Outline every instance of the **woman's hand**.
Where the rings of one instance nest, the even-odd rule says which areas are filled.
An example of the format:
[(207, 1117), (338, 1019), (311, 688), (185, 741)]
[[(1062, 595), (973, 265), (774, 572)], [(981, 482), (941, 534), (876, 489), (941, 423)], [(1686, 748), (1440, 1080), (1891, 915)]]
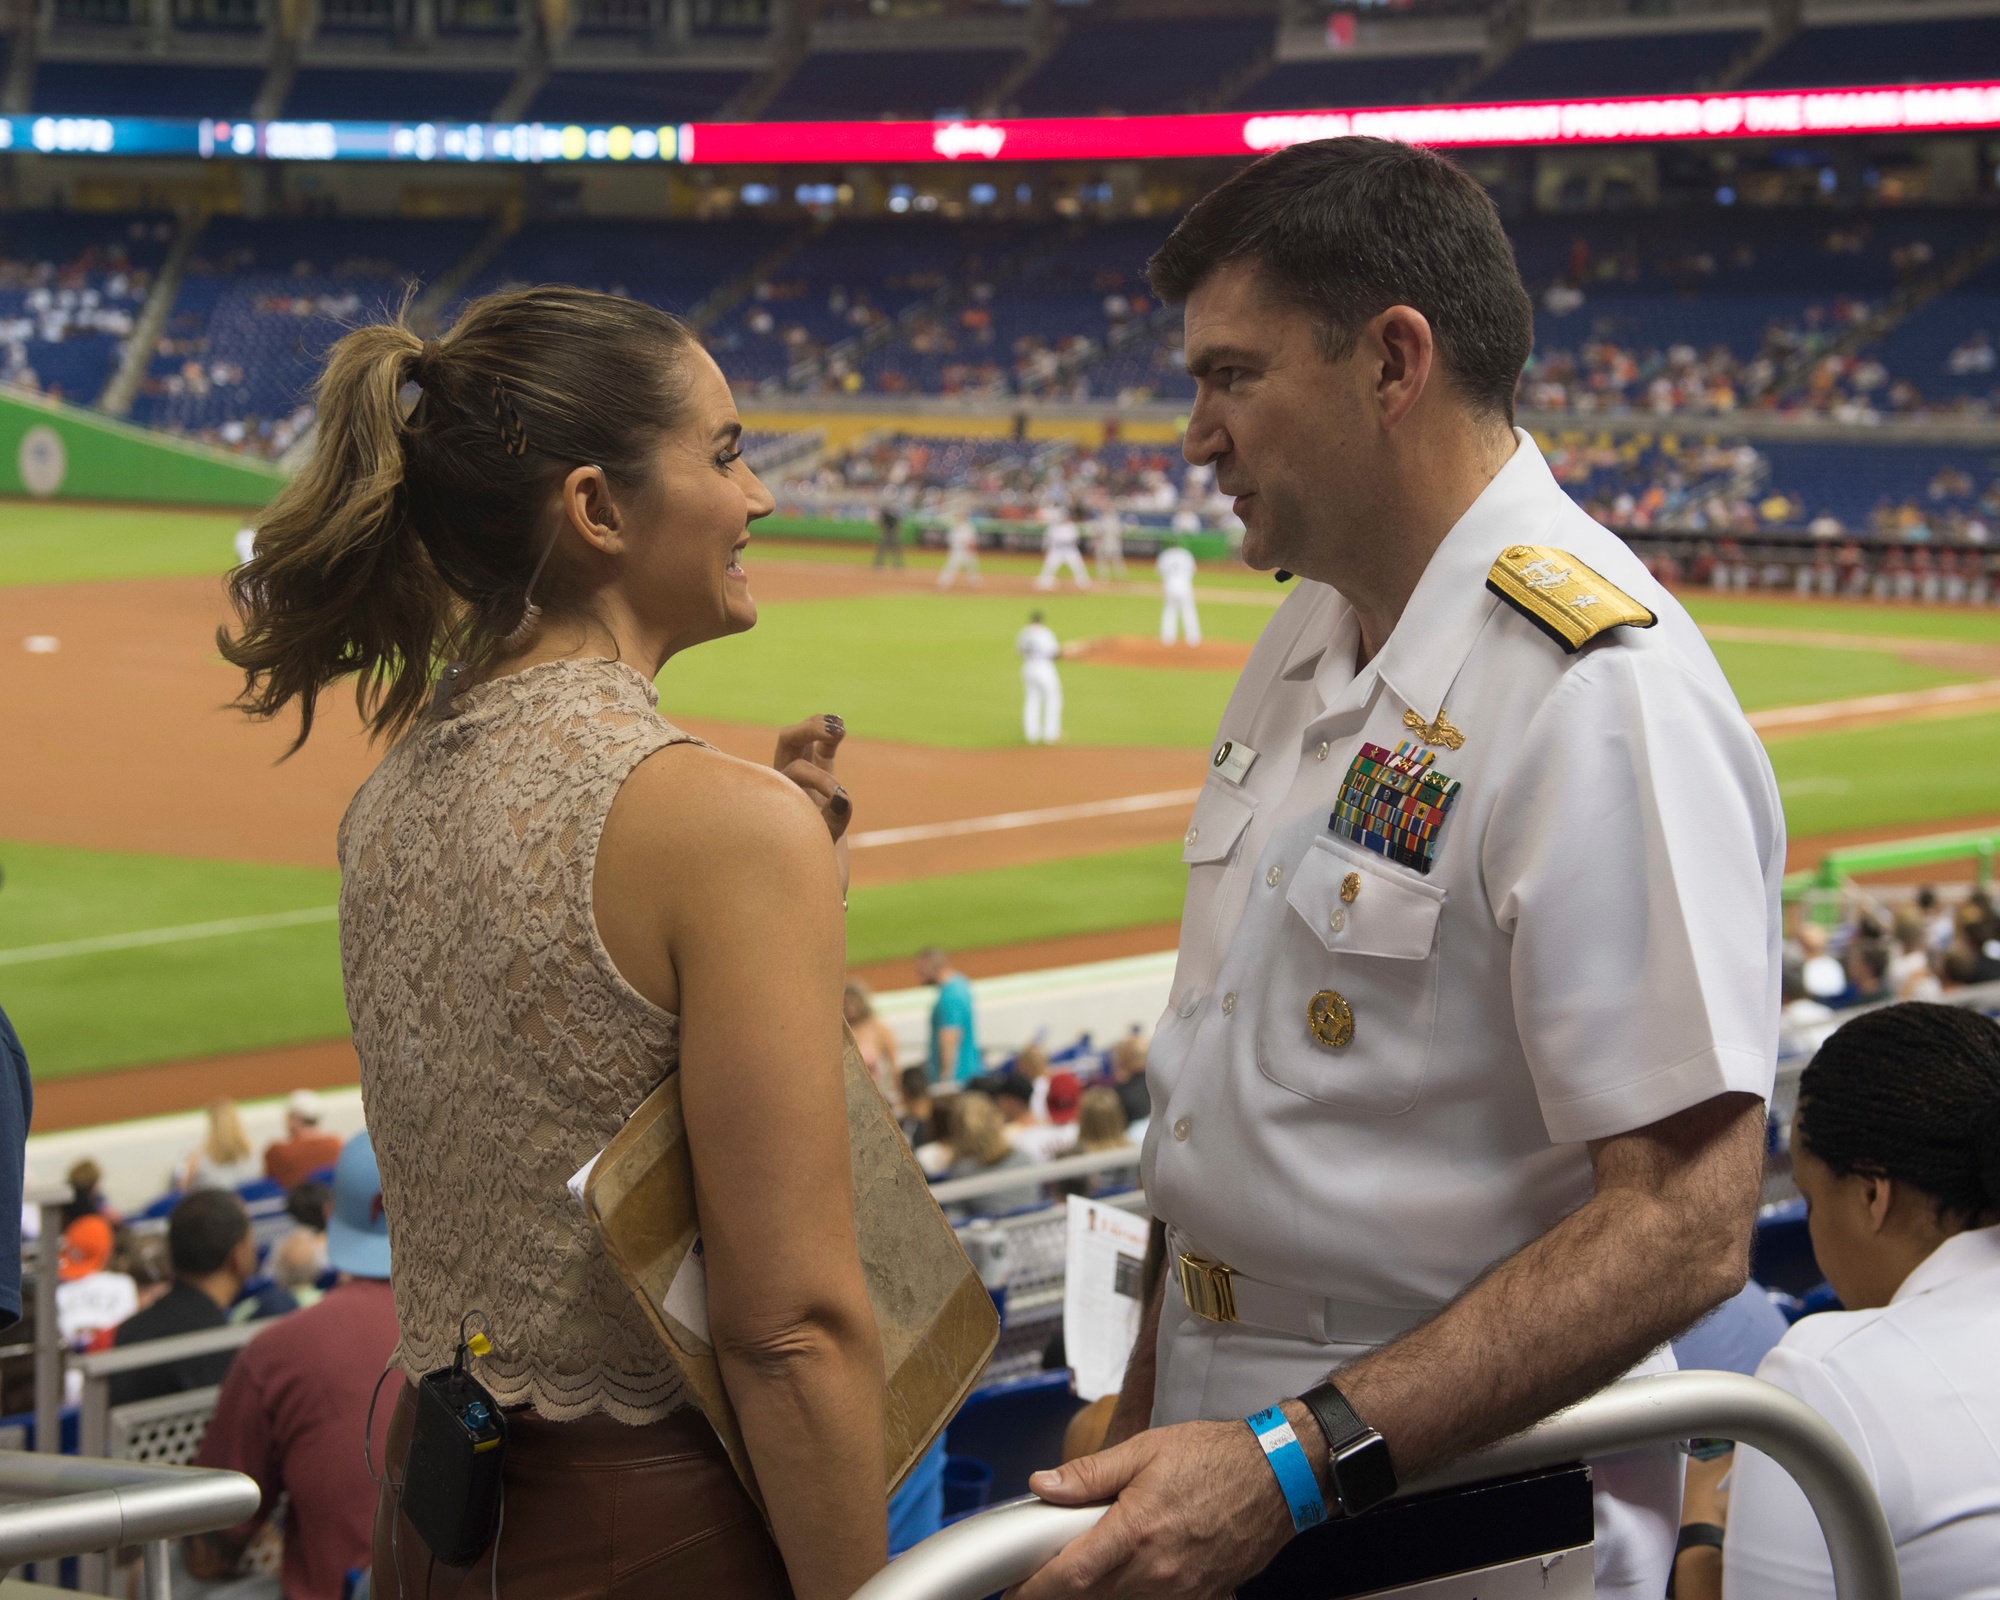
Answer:
[(845, 833), (852, 816), (851, 800), (834, 778), (835, 759), (846, 732), (843, 720), (837, 715), (814, 716), (780, 731), (772, 766), (806, 792), (816, 803), (834, 841), (839, 842)]

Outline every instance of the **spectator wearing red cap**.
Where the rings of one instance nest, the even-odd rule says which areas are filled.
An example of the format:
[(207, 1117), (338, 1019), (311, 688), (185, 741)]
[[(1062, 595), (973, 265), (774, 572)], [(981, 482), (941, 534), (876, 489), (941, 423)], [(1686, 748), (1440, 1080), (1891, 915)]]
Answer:
[(1045, 1107), (1048, 1121), (1055, 1126), (1066, 1126), (1077, 1121), (1083, 1091), (1080, 1080), (1074, 1072), (1062, 1070), (1050, 1074), (1047, 1080)]
[(317, 1171), (333, 1166), (342, 1155), (341, 1138), (321, 1128), (324, 1106), (319, 1096), (309, 1089), (298, 1089), (288, 1097), (286, 1116), (286, 1138), (267, 1147), (263, 1157), (265, 1175), (287, 1190), (295, 1189)]
[[(289, 1495), (282, 1578), (284, 1600), (340, 1600), (346, 1572), (369, 1563), (377, 1490), (358, 1445), (369, 1422), (371, 1398), (399, 1336), (390, 1283), (390, 1244), (376, 1159), (366, 1132), (351, 1138), (338, 1156), (327, 1235), (327, 1257), (340, 1279), (315, 1305), (273, 1324), (241, 1351), (223, 1384), (215, 1415), (196, 1458), (196, 1465), (241, 1471), (257, 1481), (263, 1494), (257, 1513), (242, 1525), (186, 1540), (185, 1557), (191, 1575), (210, 1582), (232, 1577), (249, 1543), (284, 1495)], [(367, 1449), (379, 1472), (385, 1459), (390, 1406), (377, 1407)]]

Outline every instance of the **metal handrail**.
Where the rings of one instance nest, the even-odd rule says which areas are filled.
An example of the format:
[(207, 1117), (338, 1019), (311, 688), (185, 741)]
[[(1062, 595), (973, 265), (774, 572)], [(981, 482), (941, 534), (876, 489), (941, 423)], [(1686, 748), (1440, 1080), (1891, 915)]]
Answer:
[[(1901, 1600), (1894, 1542), (1872, 1484), (1844, 1440), (1817, 1412), (1776, 1386), (1738, 1374), (1697, 1371), (1621, 1381), (1514, 1437), (1404, 1487), (1403, 1494), (1420, 1493), (1694, 1437), (1730, 1438), (1762, 1451), (1793, 1475), (1815, 1512), (1830, 1554), (1837, 1600)], [(975, 1600), (1027, 1578), (1097, 1521), (1108, 1507), (1060, 1508), (1022, 1499), (967, 1519), (918, 1544), (861, 1587), (852, 1600)]]
[(1142, 1153), (1140, 1146), (1082, 1153), (1028, 1166), (1012, 1167), (932, 1184), (931, 1195), (941, 1205), (1054, 1181), (1138, 1166)]
[(257, 1482), (238, 1472), (0, 1451), (0, 1493), (28, 1497), (26, 1503), (0, 1506), (0, 1567), (83, 1554), (134, 1543), (144, 1545), (143, 1600), (172, 1600), (168, 1540), (238, 1525), (256, 1512), (262, 1498)]

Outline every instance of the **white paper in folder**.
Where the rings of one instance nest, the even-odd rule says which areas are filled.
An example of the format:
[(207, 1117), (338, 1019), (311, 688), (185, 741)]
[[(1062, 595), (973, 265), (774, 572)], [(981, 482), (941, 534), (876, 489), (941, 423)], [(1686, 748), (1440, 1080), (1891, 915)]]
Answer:
[(1064, 1323), (1065, 1348), (1079, 1398), (1090, 1402), (1119, 1390), (1137, 1333), (1142, 1309), (1142, 1281), (1148, 1234), (1147, 1219), (1115, 1206), (1075, 1196), (1068, 1198)]

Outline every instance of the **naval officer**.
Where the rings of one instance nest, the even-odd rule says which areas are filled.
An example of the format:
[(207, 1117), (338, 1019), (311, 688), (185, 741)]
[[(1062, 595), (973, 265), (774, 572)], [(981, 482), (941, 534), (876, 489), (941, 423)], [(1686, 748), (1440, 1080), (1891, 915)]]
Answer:
[[(1184, 843), (1190, 875), (1174, 988), (1150, 1049), (1145, 1191), (1169, 1230), (1170, 1270), (1145, 1317), (1105, 1451), (1031, 1480), (1046, 1500), (1118, 1504), (1017, 1592), (1019, 1596), (1224, 1596), (1304, 1526), (1375, 1505), (1395, 1488), (1628, 1374), (1671, 1370), (1670, 1339), (1744, 1284), (1777, 1036), (1782, 815), (1770, 767), (1697, 627), (1623, 544), (1574, 507), (1511, 412), (1533, 318), (1497, 213), (1478, 185), (1434, 153), (1370, 139), (1304, 144), (1249, 166), (1193, 208), (1150, 266), (1155, 289), (1185, 303), (1185, 361), (1198, 386), (1184, 451), (1234, 497), (1247, 563), (1301, 578), (1259, 640), (1226, 711)], [(1597, 1593), (1646, 1600), (1663, 1594), (1679, 1516), (1680, 1461), (1671, 1447), (1595, 1463)]]

